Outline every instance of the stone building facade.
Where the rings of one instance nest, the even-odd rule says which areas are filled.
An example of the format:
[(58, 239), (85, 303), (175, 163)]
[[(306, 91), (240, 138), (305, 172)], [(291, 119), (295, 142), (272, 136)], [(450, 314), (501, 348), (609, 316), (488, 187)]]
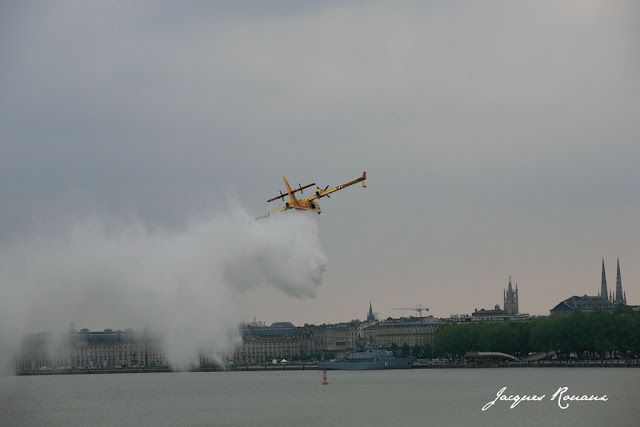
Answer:
[(16, 369), (20, 371), (46, 369), (133, 367), (140, 368), (154, 366), (165, 366), (166, 362), (159, 340), (147, 334), (130, 331), (113, 331), (108, 329), (102, 332), (76, 331), (58, 335), (48, 333), (30, 334), (24, 337), (20, 351), (16, 357)]
[(354, 347), (358, 338), (364, 336), (364, 330), (367, 326), (372, 324), (372, 322), (362, 322), (355, 320), (354, 321), (334, 324), (329, 324), (317, 326), (307, 326), (313, 333), (315, 343), (316, 353), (331, 352), (339, 355), (344, 353)]
[(310, 355), (315, 352), (315, 347), (312, 333), (309, 329), (302, 327), (296, 327), (292, 324), (288, 322), (278, 322), (268, 326), (248, 326), (241, 327), (241, 332), (243, 339), (242, 344), (237, 347), (233, 357), (233, 362), (239, 365), (252, 364), (259, 364), (272, 361), (274, 359), (290, 358), (300, 356)]
[(364, 329), (363, 337), (367, 337), (371, 336), (377, 344), (390, 348), (393, 343), (401, 347), (405, 344), (411, 347), (418, 345), (423, 346), (427, 344), (433, 344), (436, 331), (441, 324), (439, 320), (431, 316), (423, 318), (410, 318), (394, 319), (375, 323), (370, 325)]

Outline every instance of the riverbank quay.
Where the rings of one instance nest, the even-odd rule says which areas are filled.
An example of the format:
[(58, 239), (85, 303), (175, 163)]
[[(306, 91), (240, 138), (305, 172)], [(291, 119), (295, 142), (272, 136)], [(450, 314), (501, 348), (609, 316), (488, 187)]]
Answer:
[(66, 369), (26, 370), (16, 371), (14, 375), (18, 376), (50, 375), (61, 375), (96, 374), (115, 374), (138, 373), (155, 373), (174, 372), (168, 367), (155, 367), (151, 368), (112, 368), (78, 369)]
[(544, 368), (564, 367), (589, 368), (640, 368), (640, 359), (632, 359), (628, 360), (611, 360), (597, 361), (593, 360), (585, 361), (574, 360), (564, 361), (557, 360), (553, 361), (524, 361), (502, 362), (468, 362), (464, 361), (452, 363), (446, 362), (438, 362), (432, 363), (426, 362), (416, 362), (413, 366), (414, 369), (437, 369), (468, 368), (529, 368), (533, 367)]
[(318, 366), (317, 363), (306, 363), (304, 364), (279, 364), (275, 365), (271, 364), (257, 365), (243, 365), (239, 366), (235, 365), (224, 369), (219, 367), (207, 368), (202, 368), (195, 371), (208, 371), (206, 372), (215, 371), (285, 371), (318, 370)]
[[(505, 362), (490, 363), (450, 362), (415, 362), (412, 369), (471, 369), (494, 368), (613, 368), (640, 368), (640, 360), (636, 359), (626, 360), (582, 361), (571, 360), (567, 361)], [(152, 373), (177, 372), (168, 367), (155, 367), (152, 368), (91, 369), (63, 370), (48, 370), (16, 371), (15, 376), (54, 375), (103, 374)], [(209, 366), (191, 370), (191, 372), (230, 372), (234, 371), (251, 372), (274, 371), (292, 371), (319, 370), (317, 363), (304, 363), (306, 364), (249, 365), (225, 367), (219, 366)]]
[[(44, 369), (15, 371), (16, 376), (55, 375), (71, 375), (94, 374), (117, 374), (140, 373), (157, 373), (176, 372), (178, 371), (166, 366), (163, 367), (135, 368), (100, 368), (78, 369)], [(318, 363), (309, 363), (307, 364), (286, 364), (270, 365), (272, 364), (237, 366), (236, 365), (225, 367), (212, 365), (190, 370), (190, 372), (218, 372), (241, 371), (284, 371), (318, 370)]]

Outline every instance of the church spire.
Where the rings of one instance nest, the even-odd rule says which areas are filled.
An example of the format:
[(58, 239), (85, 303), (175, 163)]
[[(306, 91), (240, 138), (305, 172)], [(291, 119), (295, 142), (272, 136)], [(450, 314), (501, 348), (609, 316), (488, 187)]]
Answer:
[(372, 305), (370, 301), (370, 306), (369, 311), (367, 316), (367, 320), (368, 322), (372, 322), (375, 321), (375, 317), (372, 310)]
[(619, 303), (626, 304), (626, 300), (624, 295), (623, 293), (621, 279), (620, 267), (619, 258), (617, 260), (617, 273), (616, 286), (615, 303)]
[(604, 258), (602, 258), (602, 272), (601, 285), (601, 289), (600, 296), (606, 298), (608, 298), (608, 293), (607, 288), (605, 271)]

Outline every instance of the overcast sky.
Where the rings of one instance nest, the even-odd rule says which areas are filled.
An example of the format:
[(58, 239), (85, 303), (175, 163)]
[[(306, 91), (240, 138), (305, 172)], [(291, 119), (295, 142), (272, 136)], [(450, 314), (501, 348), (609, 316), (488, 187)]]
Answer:
[[(616, 257), (620, 258), (624, 286), (629, 304), (640, 303), (640, 2), (608, 1), (358, 2), (101, 2), (1, 2), (0, 11), (0, 243), (6, 252), (25, 237), (79, 217), (136, 218), (148, 227), (179, 230), (193, 218), (222, 215), (237, 204), (253, 216), (279, 207), (265, 201), (283, 189), (282, 176), (297, 184), (339, 185), (368, 171), (367, 189), (354, 186), (322, 201), (320, 239), (329, 262), (316, 298), (292, 298), (275, 288), (263, 287), (244, 294), (239, 318), (314, 324), (365, 318), (370, 300), (381, 317), (412, 314), (392, 309), (425, 304), (439, 318), (501, 304), (509, 274), (519, 286), (521, 313), (542, 314), (570, 295), (595, 295), (600, 289), (601, 258), (605, 259), (609, 288), (615, 288)], [(123, 327), (117, 324), (93, 325), (89, 319), (73, 320), (99, 328)]]

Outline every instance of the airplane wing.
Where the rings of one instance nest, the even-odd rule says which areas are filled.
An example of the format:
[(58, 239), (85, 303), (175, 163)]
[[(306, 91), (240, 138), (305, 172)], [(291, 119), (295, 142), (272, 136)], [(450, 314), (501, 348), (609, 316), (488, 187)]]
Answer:
[(256, 220), (265, 218), (275, 213), (277, 213), (288, 209), (287, 206), (285, 206), (281, 208), (275, 210), (258, 216), (253, 219), (257, 219)]
[[(301, 186), (299, 183), (299, 188), (296, 189), (291, 192), (293, 194), (299, 191), (300, 191), (302, 194), (304, 189), (317, 185), (315, 183), (311, 183), (311, 184), (305, 186)], [(282, 193), (280, 190), (280, 195), (270, 199), (266, 201), (269, 202), (279, 199), (282, 199), (284, 202), (284, 197), (288, 196), (288, 193)]]
[(332, 193), (340, 190), (350, 186), (359, 182), (362, 182), (362, 186), (366, 188), (366, 183), (364, 182), (366, 179), (366, 172), (363, 172), (363, 174), (361, 177), (349, 182), (327, 190), (320, 190), (316, 191), (316, 195), (313, 196), (306, 200), (310, 201), (318, 199), (329, 195)]

